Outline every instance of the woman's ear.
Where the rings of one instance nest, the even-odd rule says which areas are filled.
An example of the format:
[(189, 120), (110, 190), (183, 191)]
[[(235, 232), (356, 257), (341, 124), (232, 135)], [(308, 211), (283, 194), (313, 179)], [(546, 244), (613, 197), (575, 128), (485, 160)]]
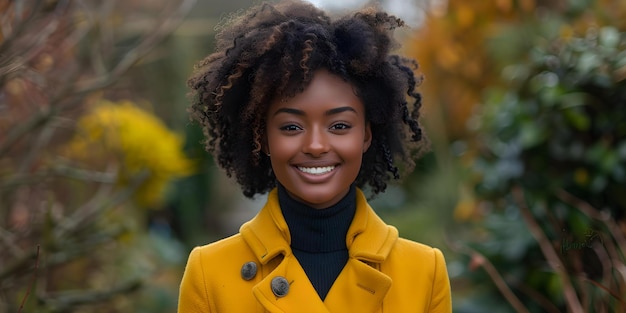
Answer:
[(372, 134), (370, 124), (371, 123), (367, 122), (365, 128), (364, 140), (363, 147), (363, 153), (367, 152), (371, 144), (372, 140)]

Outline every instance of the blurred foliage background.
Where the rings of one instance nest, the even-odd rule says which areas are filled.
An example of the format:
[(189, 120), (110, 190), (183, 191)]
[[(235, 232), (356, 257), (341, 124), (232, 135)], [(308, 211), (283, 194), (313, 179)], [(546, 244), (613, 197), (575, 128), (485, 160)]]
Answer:
[[(241, 223), (255, 215), (265, 199), (243, 199), (235, 183), (226, 179), (203, 149), (201, 132), (187, 118), (186, 80), (196, 62), (213, 50), (213, 39), (220, 20), (259, 1), (128, 0), (124, 1), (0, 0), (0, 312), (175, 312), (180, 279), (189, 249), (235, 233)], [(405, 54), (417, 58), (426, 81), (421, 88), (425, 101), (424, 121), (434, 149), (419, 161), (416, 172), (374, 200), (373, 205), (386, 221), (397, 226), (403, 236), (442, 248), (452, 281), (454, 312), (626, 312), (626, 187), (626, 2), (619, 0), (404, 0), (413, 13), (409, 27), (398, 33)], [(381, 5), (396, 9), (398, 1), (386, 0)]]

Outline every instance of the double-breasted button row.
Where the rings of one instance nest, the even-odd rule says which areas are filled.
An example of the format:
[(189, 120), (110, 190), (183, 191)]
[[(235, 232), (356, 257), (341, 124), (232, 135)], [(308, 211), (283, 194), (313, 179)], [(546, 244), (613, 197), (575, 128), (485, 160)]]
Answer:
[[(271, 281), (271, 289), (275, 296), (279, 297), (284, 297), (289, 291), (290, 285), (286, 278), (280, 276), (276, 276)], [(258, 267), (256, 263), (251, 261), (244, 264), (241, 269), (241, 276), (243, 280), (250, 281), (257, 275)]]

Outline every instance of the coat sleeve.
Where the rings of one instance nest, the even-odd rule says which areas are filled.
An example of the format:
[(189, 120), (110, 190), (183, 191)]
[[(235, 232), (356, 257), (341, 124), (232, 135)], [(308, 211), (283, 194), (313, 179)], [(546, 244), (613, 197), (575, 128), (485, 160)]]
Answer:
[(208, 292), (205, 277), (204, 268), (202, 262), (202, 251), (198, 248), (194, 248), (190, 254), (188, 260), (180, 286), (178, 308), (178, 313), (207, 313), (211, 312), (209, 303)]
[(451, 293), (450, 283), (448, 275), (444, 257), (442, 253), (439, 249), (433, 248), (435, 255), (435, 272), (432, 289), (433, 290), (429, 310), (432, 313), (447, 313), (452, 312)]

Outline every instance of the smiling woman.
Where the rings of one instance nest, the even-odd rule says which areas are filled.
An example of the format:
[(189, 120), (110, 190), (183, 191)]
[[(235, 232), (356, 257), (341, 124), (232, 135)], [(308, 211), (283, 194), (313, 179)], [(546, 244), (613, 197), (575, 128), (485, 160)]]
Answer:
[(451, 312), (450, 287), (443, 255), (438, 249), (400, 238), (395, 227), (385, 224), (370, 207), (362, 189), (368, 187), (373, 195), (385, 191), (389, 179), (401, 177), (397, 164), (402, 161), (404, 169), (411, 170), (415, 159), (426, 143), (418, 120), (422, 97), (414, 90), (420, 81), (414, 76), (415, 62), (389, 53), (395, 46), (391, 31), (403, 25), (402, 21), (374, 8), (368, 8), (333, 21), (322, 11), (307, 3), (296, 1), (284, 1), (274, 5), (264, 4), (229, 22), (218, 36), (217, 50), (199, 64), (189, 82), (192, 92), (191, 116), (203, 126), (207, 139), (206, 146), (229, 176), (234, 176), (247, 197), (269, 192), (267, 203), (253, 219), (242, 226), (239, 234), (195, 249), (191, 252), (180, 289), (179, 312)]

